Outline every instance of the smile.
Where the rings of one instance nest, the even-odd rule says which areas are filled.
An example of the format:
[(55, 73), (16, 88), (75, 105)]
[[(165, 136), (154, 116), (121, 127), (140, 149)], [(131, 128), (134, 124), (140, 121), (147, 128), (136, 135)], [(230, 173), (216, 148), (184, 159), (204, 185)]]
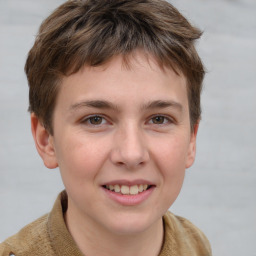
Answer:
[(116, 185), (104, 185), (103, 187), (108, 190), (124, 195), (138, 195), (138, 194), (143, 192), (149, 189), (152, 186), (145, 184), (133, 185), (131, 186), (115, 184)]

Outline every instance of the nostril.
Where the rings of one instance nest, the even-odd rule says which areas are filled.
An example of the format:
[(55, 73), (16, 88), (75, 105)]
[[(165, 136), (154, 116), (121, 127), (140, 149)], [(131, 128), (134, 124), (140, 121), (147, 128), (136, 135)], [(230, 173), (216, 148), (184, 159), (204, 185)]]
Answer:
[(125, 165), (124, 164), (124, 163), (120, 161), (120, 162), (115, 163), (119, 166)]

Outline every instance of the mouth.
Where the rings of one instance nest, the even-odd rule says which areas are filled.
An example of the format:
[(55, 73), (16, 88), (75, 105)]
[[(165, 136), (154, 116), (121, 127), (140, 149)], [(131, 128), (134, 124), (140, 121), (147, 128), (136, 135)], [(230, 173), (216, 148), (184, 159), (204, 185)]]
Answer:
[(114, 185), (103, 185), (104, 190), (105, 189), (121, 195), (137, 195), (146, 191), (153, 187), (153, 185), (145, 184), (141, 184), (129, 186), (127, 185), (116, 184)]

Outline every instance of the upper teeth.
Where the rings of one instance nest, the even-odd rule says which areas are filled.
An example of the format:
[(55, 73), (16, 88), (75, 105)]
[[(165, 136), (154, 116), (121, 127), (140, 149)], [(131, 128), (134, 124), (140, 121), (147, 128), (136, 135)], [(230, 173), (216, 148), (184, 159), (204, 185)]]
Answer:
[(121, 185), (115, 184), (117, 185), (106, 185), (106, 188), (112, 191), (116, 191), (114, 192), (119, 193), (126, 195), (136, 195), (141, 192), (145, 191), (150, 186), (148, 185), (144, 184), (129, 186), (125, 185)]

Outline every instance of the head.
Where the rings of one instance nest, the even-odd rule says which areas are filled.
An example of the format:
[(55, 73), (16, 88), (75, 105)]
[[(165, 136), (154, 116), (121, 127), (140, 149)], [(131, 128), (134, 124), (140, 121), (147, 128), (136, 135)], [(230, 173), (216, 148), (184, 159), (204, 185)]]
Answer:
[(66, 2), (58, 8), (42, 23), (34, 45), (29, 53), (25, 67), (29, 85), (29, 112), (34, 113), (50, 134), (54, 133), (52, 122), (56, 101), (62, 82), (63, 78), (76, 73), (85, 66), (97, 67), (105, 64), (116, 56), (122, 56), (124, 64), (128, 66), (134, 52), (141, 50), (145, 55), (153, 57), (161, 68), (171, 68), (178, 74), (185, 76), (186, 80), (187, 95), (189, 104), (190, 125), (192, 131), (200, 119), (201, 114), (200, 101), (200, 95), (204, 73), (204, 68), (194, 46), (194, 41), (200, 37), (201, 32), (190, 24), (173, 6), (165, 1), (158, 0), (72, 0)]
[(200, 37), (200, 32), (189, 24), (187, 20), (171, 5), (162, 0), (82, 0), (67, 2), (58, 8), (41, 26), (35, 44), (29, 53), (26, 68), (30, 89), (30, 106), (33, 134), (39, 154), (48, 168), (59, 167), (64, 185), (68, 194), (67, 224), (73, 233), (82, 225), (87, 227), (83, 230), (99, 231), (98, 237), (104, 234), (140, 234), (147, 231), (154, 234), (161, 225), (161, 218), (177, 197), (181, 189), (186, 168), (191, 166), (195, 157), (196, 132), (200, 115), (200, 93), (204, 72), (202, 64), (194, 47), (194, 40)]

